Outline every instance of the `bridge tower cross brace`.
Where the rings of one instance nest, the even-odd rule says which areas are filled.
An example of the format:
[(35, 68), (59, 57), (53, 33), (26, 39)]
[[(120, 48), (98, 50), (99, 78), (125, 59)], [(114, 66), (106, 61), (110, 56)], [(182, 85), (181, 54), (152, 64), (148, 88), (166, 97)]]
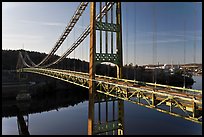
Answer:
[[(114, 24), (111, 18), (111, 23), (107, 23), (107, 20), (103, 23), (101, 17), (99, 22), (95, 20), (96, 10), (96, 4), (95, 2), (91, 2), (90, 9), (90, 53), (89, 72), (89, 98), (88, 119), (88, 135), (92, 135), (93, 134), (94, 114), (94, 100), (96, 89), (94, 79), (95, 81), (95, 78), (96, 64), (104, 62), (110, 62), (116, 65), (117, 67), (117, 79), (122, 78), (122, 68), (123, 64), (122, 49), (122, 31), (121, 10), (121, 2), (117, 2), (116, 5), (116, 24)], [(112, 33), (115, 32), (116, 34), (116, 52), (114, 55), (113, 50), (113, 42), (111, 42), (111, 53), (108, 53), (107, 46), (108, 48), (107, 36), (107, 34), (106, 36), (106, 48), (105, 53), (102, 53), (102, 35), (100, 35), (100, 51), (98, 54), (96, 51), (96, 30), (99, 30), (100, 32), (105, 31), (107, 33), (108, 31)], [(120, 100), (118, 102), (118, 119), (120, 124), (120, 128), (118, 131), (118, 135), (119, 135), (123, 134), (124, 128), (124, 101)], [(111, 41), (113, 41), (113, 39), (111, 36)], [(107, 14), (106, 17), (107, 18)]]

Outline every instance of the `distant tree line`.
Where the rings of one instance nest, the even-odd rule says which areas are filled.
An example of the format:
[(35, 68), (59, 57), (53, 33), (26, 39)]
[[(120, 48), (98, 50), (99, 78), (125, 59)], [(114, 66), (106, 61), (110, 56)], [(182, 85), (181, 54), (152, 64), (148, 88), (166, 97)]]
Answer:
[[(129, 65), (126, 64), (123, 68), (122, 74), (122, 78), (135, 80), (139, 81), (150, 82), (154, 82), (156, 78), (156, 82), (161, 84), (176, 85), (183, 85), (183, 76), (180, 74), (171, 75), (168, 73), (164, 72), (164, 70), (159, 70), (156, 74), (154, 70), (147, 70), (142, 66), (134, 65), (130, 63)], [(86, 72), (88, 73), (89, 69), (89, 63), (78, 59), (74, 59), (66, 58), (57, 64), (51, 66), (50, 68), (66, 69), (75, 71)], [(24, 56), (24, 50), (2, 50), (2, 70), (15, 70), (19, 54), (19, 51), (21, 51)], [(101, 75), (109, 76), (113, 77), (117, 77), (117, 73), (116, 66), (113, 66), (105, 64), (99, 64), (97, 65), (96, 66), (96, 74)], [(26, 51), (31, 59), (35, 64), (38, 64), (42, 59), (46, 57), (46, 55), (48, 54), (31, 51)], [(53, 55), (46, 63), (50, 63), (54, 61), (60, 57), (56, 55)], [(190, 85), (193, 84), (193, 79), (188, 77), (186, 77), (185, 82)]]

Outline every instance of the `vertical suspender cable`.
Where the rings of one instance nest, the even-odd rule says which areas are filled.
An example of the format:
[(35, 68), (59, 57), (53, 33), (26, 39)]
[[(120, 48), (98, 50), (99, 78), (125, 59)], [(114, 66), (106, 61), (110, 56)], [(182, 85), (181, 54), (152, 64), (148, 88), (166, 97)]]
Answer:
[(156, 19), (156, 8), (154, 4), (153, 6), (153, 64), (155, 67), (153, 76), (154, 78), (153, 82), (156, 84), (157, 80), (156, 73), (156, 69), (157, 55), (157, 43), (156, 42), (157, 38), (156, 34), (157, 36), (157, 32)]
[[(185, 56), (186, 52), (185, 54), (186, 50), (186, 22), (184, 18), (184, 66), (185, 66), (186, 60), (185, 59), (186, 58)], [(184, 67), (183, 66), (184, 78), (183, 88), (185, 88), (185, 67)]]
[[(79, 49), (79, 58), (78, 56), (79, 60), (78, 61), (79, 65), (78, 68), (79, 66), (79, 71), (82, 72), (82, 65), (81, 67), (82, 59), (82, 52), (80, 55), (80, 48), (83, 53), (82, 48), (81, 46)], [(81, 31), (82, 29), (82, 24), (81, 26)]]
[[(70, 58), (67, 58), (67, 60), (66, 67), (67, 65), (66, 69), (69, 70), (70, 70), (69, 63), (70, 65)], [(67, 49), (69, 46), (69, 36), (67, 39)]]
[(196, 61), (196, 4), (193, 5), (195, 5), (194, 8), (194, 57), (193, 55), (194, 58), (193, 60), (195, 65)]
[[(100, 28), (100, 54), (102, 54), (102, 30)], [(102, 7), (102, 3), (101, 1), (99, 7), (100, 5), (100, 14), (99, 12), (100, 16), (100, 23), (102, 23), (102, 11), (101, 13)]]
[[(60, 69), (64, 69), (64, 64), (65, 58), (62, 63), (60, 64), (62, 64), (62, 68)], [(61, 54), (63, 54), (63, 45), (62, 48)]]
[[(88, 40), (86, 40), (87, 42), (86, 46), (87, 45), (88, 46), (87, 49), (87, 63), (89, 60), (89, 46), (90, 44)], [(86, 66), (87, 70), (87, 73), (89, 73), (89, 62)], [(89, 34), (89, 36), (90, 36), (90, 35)]]
[[(100, 28), (100, 55), (102, 52), (102, 30)], [(102, 2), (100, 2), (100, 22), (102, 22), (102, 14), (101, 9), (102, 11)]]
[[(107, 55), (108, 51), (108, 33), (109, 32), (105, 31), (105, 52)], [(108, 23), (108, 18), (107, 7), (106, 10), (106, 14), (105, 19), (105, 23)], [(106, 63), (106, 77), (107, 75), (107, 67), (108, 65)], [(105, 2), (106, 7), (107, 6), (107, 2)]]
[[(111, 30), (111, 54), (113, 54), (113, 32)], [(113, 6), (111, 9), (111, 24), (113, 24)]]
[[(75, 49), (74, 51), (74, 72), (76, 68), (75, 59)], [(74, 30), (74, 42), (75, 40), (75, 28)]]
[[(82, 57), (81, 62), (82, 60), (81, 65), (82, 69), (81, 70), (83, 73), (84, 69), (84, 63), (83, 59), (84, 61), (84, 56), (83, 51), (84, 53), (83, 48), (83, 41), (82, 44), (81, 48), (82, 52), (81, 50)], [(84, 15), (82, 18), (82, 33), (83, 33), (84, 19), (83, 20)]]
[[(109, 32), (105, 31), (105, 40), (106, 38), (105, 43), (105, 52), (107, 55), (108, 51), (108, 33)], [(106, 122), (108, 122), (108, 95), (105, 96), (106, 104)], [(108, 23), (108, 12), (106, 15), (105, 22)], [(106, 77), (107, 75), (107, 67), (109, 67), (107, 63), (106, 65)], [(105, 3), (107, 7), (107, 2), (105, 2)], [(107, 134), (109, 132), (106, 132), (106, 136)], [(106, 7), (106, 11), (107, 13), (107, 9)]]
[[(105, 45), (106, 48), (105, 49), (106, 55), (108, 52), (108, 33), (109, 32), (105, 31), (105, 40), (106, 38), (105, 43), (106, 47)], [(108, 23), (108, 12), (106, 15), (105, 22)], [(105, 3), (107, 7), (107, 2), (105, 2)], [(106, 11), (107, 13), (107, 9), (106, 7)]]
[[(153, 57), (152, 58), (153, 60), (152, 61), (154, 67), (155, 63), (155, 23), (154, 25), (155, 21), (155, 15), (154, 10), (155, 12), (154, 7), (154, 3), (152, 3), (153, 5), (152, 9), (153, 7), (153, 13), (152, 11), (153, 15), (153, 22), (152, 20), (153, 24), (153, 46), (152, 53)], [(153, 72), (152, 70), (152, 75), (153, 81), (152, 81), (154, 84), (155, 80), (155, 67)]]
[(128, 13), (127, 2), (126, 4), (126, 45), (125, 43), (126, 49), (126, 61), (127, 65), (126, 70), (126, 77), (128, 80), (128, 68), (129, 70), (128, 63), (128, 15), (127, 11)]
[[(113, 32), (111, 30), (111, 55), (113, 55)], [(113, 6), (111, 9), (111, 24), (113, 24)], [(109, 67), (110, 67), (110, 66), (109, 65)]]
[(134, 66), (135, 64), (134, 71), (134, 80), (136, 80), (136, 12), (137, 14), (136, 9), (136, 2), (135, 5), (135, 26), (134, 24), (135, 28), (135, 32), (134, 45), (133, 44), (134, 48)]
[[(111, 42), (112, 39), (111, 38), (112, 38), (112, 33), (111, 33), (111, 37), (110, 40), (108, 41), (108, 39), (107, 39), (107, 43), (108, 45), (110, 44), (109, 48), (110, 48), (110, 50), (112, 50), (111, 48), (113, 47), (112, 46), (111, 43), (113, 43)], [(108, 75), (110, 77), (110, 64), (108, 64)], [(110, 19), (107, 19), (107, 22), (110, 23), (111, 21), (110, 21), (112, 17), (111, 15), (111, 12), (109, 12), (110, 13)], [(108, 38), (109, 35), (107, 31), (107, 35), (108, 35), (107, 38)], [(112, 11), (113, 7), (111, 8)], [(112, 54), (109, 52), (109, 54)], [(107, 13), (107, 15), (109, 14)], [(109, 78), (108, 81), (109, 81)], [(107, 17), (108, 18), (108, 16)], [(111, 41), (109, 42), (109, 41)], [(110, 43), (111, 42), (111, 43)]]

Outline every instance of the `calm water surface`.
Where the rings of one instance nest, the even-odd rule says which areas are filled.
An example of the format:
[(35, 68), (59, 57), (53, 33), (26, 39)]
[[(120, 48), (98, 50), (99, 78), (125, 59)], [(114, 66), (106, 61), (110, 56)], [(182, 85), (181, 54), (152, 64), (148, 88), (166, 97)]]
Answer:
[[(33, 135), (86, 135), (87, 133), (88, 104), (88, 101), (85, 99), (79, 99), (78, 103), (63, 102), (63, 99), (50, 98), (55, 102), (59, 101), (59, 106), (53, 106), (55, 107), (50, 106), (49, 100), (47, 100), (48, 105), (44, 108), (48, 110), (43, 111), (43, 109), (39, 112), (34, 113), (29, 115), (29, 119), (28, 128), (30, 134)], [(189, 121), (166, 114), (150, 109), (140, 106), (134, 104), (129, 102), (124, 102), (124, 116), (125, 134), (128, 135), (178, 135), (182, 134), (187, 135), (202, 135), (202, 125)], [(17, 116), (11, 116), (7, 117), (2, 117), (2, 135), (7, 135), (11, 134), (14, 135), (18, 135), (17, 120)], [(197, 80), (191, 88), (198, 89), (202, 89), (202, 76), (194, 76), (194, 80)], [(38, 103), (42, 105), (47, 103), (40, 103)], [(102, 108), (106, 104), (102, 104)], [(68, 94), (67, 92), (62, 94)]]

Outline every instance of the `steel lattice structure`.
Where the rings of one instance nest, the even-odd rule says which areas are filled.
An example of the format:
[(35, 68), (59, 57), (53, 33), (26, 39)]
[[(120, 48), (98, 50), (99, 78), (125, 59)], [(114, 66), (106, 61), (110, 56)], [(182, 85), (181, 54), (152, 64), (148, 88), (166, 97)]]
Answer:
[[(172, 86), (158, 84), (142, 82), (131, 80), (123, 79), (119, 79), (111, 77), (96, 75), (95, 84), (96, 82), (96, 91), (122, 100), (129, 101), (133, 103), (165, 113), (188, 120), (198, 123), (202, 124), (202, 91), (184, 88), (180, 88)], [(24, 68), (18, 71), (24, 72), (28, 72), (35, 73), (55, 78), (64, 81), (86, 88), (90, 87), (89, 86), (89, 73), (84, 73), (72, 71), (57, 69), (53, 69), (31, 68)], [(184, 113), (180, 114), (175, 110), (180, 110)]]

